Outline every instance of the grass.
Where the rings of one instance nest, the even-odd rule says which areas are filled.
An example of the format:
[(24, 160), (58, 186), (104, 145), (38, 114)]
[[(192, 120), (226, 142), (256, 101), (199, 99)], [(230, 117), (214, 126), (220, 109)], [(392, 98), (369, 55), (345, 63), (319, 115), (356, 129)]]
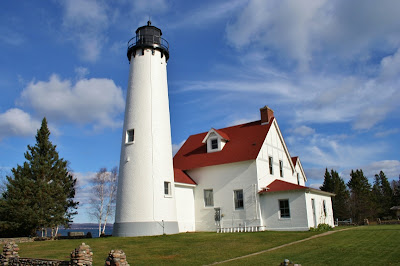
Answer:
[[(202, 265), (237, 257), (264, 250), (319, 234), (319, 232), (259, 232), (255, 233), (237, 233), (227, 234), (205, 233), (186, 233), (174, 235), (150, 237), (116, 238), (112, 237), (80, 240), (66, 240), (24, 243), (20, 244), (20, 257), (31, 257), (68, 260), (70, 252), (84, 242), (91, 247), (94, 253), (94, 265), (103, 265), (110, 249), (121, 249), (126, 253), (128, 262), (133, 265)], [(374, 226), (356, 227), (346, 231), (337, 232), (333, 234), (269, 252), (227, 263), (235, 265), (278, 265), (286, 258), (303, 265), (394, 265), (399, 262), (398, 247), (400, 243), (400, 225), (382, 225)]]
[(400, 255), (399, 251), (400, 241), (400, 225), (382, 225), (378, 226), (370, 226), (356, 227), (349, 230), (337, 232), (333, 234), (311, 240), (270, 252), (238, 260), (234, 262), (230, 262), (229, 265), (277, 265), (286, 258), (293, 262), (308, 266), (311, 265), (400, 265)]

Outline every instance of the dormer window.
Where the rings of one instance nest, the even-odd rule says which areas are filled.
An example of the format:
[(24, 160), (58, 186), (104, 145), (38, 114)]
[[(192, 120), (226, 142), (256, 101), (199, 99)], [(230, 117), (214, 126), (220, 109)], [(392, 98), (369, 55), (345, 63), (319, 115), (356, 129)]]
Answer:
[(228, 136), (223, 132), (221, 130), (217, 130), (212, 128), (206, 135), (202, 142), (202, 143), (206, 144), (208, 153), (221, 151), (229, 140)]
[(214, 150), (218, 149), (218, 139), (211, 139), (211, 149)]

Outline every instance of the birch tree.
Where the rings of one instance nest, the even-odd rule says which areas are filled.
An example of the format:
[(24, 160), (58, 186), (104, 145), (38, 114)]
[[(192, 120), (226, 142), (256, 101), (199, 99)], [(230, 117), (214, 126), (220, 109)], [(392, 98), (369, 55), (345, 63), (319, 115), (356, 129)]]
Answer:
[(91, 216), (97, 221), (98, 225), (98, 235), (105, 234), (106, 225), (107, 225), (108, 218), (112, 216), (114, 212), (114, 205), (116, 196), (117, 182), (118, 170), (115, 166), (110, 172), (105, 168), (101, 168), (91, 180), (92, 186), (92, 192), (91, 196), (90, 201), (92, 208), (90, 212)]

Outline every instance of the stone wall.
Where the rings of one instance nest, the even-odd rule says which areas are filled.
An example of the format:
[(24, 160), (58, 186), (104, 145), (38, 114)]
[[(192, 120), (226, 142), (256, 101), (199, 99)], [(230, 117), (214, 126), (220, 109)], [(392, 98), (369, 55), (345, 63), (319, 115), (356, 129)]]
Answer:
[[(31, 266), (35, 265), (50, 266), (91, 266), (93, 263), (93, 253), (89, 245), (83, 243), (73, 251), (71, 252), (69, 261), (53, 260), (42, 259), (32, 258), (20, 258), (18, 253), (19, 249), (18, 245), (13, 242), (9, 242), (4, 245), (2, 254), (0, 254), (0, 266)], [(117, 266), (129, 266), (128, 262), (127, 262), (125, 253), (121, 250), (111, 250), (106, 260), (105, 265)]]

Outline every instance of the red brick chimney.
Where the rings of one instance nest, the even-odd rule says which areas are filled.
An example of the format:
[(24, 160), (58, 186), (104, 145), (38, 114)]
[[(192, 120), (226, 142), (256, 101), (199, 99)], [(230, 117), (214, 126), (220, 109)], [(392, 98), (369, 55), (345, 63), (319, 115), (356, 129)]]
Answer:
[(274, 113), (272, 109), (271, 109), (267, 106), (263, 106), (265, 107), (260, 108), (261, 122), (261, 124), (265, 124), (269, 123), (270, 119), (271, 120), (273, 116), (274, 118)]

